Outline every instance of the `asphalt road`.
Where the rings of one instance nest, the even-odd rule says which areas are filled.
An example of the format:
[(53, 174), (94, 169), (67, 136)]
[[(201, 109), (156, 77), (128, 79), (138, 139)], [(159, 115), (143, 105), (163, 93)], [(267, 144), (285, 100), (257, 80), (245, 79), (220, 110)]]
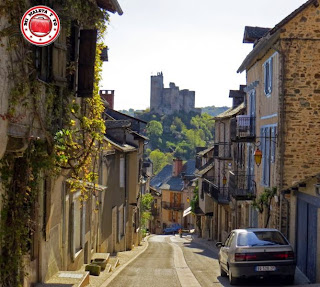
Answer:
[[(220, 286), (229, 287), (230, 285), (227, 278), (221, 277), (216, 252), (199, 244), (178, 236), (166, 235), (157, 235), (149, 238), (149, 245), (146, 251), (129, 264), (112, 280), (108, 286), (115, 287), (131, 286), (138, 287), (216, 287)], [(254, 281), (244, 281), (239, 284), (243, 286), (285, 286), (285, 282), (280, 282), (276, 280), (262, 281), (256, 280)]]

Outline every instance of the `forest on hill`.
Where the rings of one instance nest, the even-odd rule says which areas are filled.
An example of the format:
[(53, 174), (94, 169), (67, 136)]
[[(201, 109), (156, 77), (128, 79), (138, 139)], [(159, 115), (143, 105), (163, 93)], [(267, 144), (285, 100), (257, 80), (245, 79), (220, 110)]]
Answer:
[(214, 137), (214, 122), (213, 117), (208, 114), (198, 114), (194, 112), (184, 113), (186, 112), (174, 113), (170, 115), (160, 115), (151, 113), (147, 110), (142, 112), (136, 112), (135, 115), (138, 118), (148, 122), (145, 131), (150, 140), (147, 146), (146, 154), (153, 162), (154, 172), (155, 174), (161, 170), (167, 163), (172, 164), (172, 159), (178, 157), (184, 160), (195, 158), (196, 147), (204, 147), (213, 143)]

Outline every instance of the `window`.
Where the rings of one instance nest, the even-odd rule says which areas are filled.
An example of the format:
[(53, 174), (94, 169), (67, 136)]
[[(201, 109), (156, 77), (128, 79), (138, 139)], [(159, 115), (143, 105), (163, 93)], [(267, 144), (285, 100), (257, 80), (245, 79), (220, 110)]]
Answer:
[(262, 185), (267, 186), (271, 185), (270, 184), (270, 136), (269, 131), (270, 133), (270, 128), (268, 127), (263, 127), (265, 128), (261, 128), (261, 139), (262, 159), (262, 166), (263, 170), (262, 179)]
[(120, 157), (120, 168), (119, 172), (120, 178), (120, 186), (121, 188), (125, 187), (125, 163), (124, 159), (125, 161), (124, 157)]
[(262, 180), (262, 185), (266, 186), (270, 186), (270, 173), (271, 163), (275, 163), (276, 151), (276, 137), (277, 127), (275, 126), (271, 126), (266, 127), (262, 127), (260, 131), (261, 142), (262, 158), (262, 165), (263, 169)]
[(76, 192), (73, 197), (72, 207), (72, 222), (71, 220), (72, 228), (72, 244), (73, 246), (72, 251), (73, 257), (75, 257), (77, 252), (78, 252), (82, 249), (84, 245), (85, 225), (85, 203), (81, 203), (79, 199), (80, 192)]
[(264, 72), (264, 89), (265, 95), (270, 96), (272, 91), (272, 87), (273, 69), (273, 56), (272, 56), (263, 64)]

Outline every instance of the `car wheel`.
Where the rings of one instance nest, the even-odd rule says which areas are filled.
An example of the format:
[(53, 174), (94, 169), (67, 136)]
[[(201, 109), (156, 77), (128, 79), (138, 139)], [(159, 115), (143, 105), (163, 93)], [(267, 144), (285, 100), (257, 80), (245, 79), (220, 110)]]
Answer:
[(231, 270), (229, 268), (229, 281), (230, 285), (236, 285), (238, 280), (236, 279), (238, 278), (233, 277)]
[(221, 263), (219, 263), (220, 267), (220, 273), (221, 277), (227, 277), (227, 274), (223, 269), (221, 265)]

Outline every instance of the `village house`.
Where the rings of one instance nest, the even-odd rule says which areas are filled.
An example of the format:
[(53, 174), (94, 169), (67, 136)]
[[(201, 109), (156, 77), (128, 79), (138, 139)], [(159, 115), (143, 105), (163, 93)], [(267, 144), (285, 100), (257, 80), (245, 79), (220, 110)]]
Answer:
[[(123, 14), (117, 0), (101, 0), (88, 3), (89, 18), (85, 11), (77, 11), (76, 6), (72, 12), (66, 6), (51, 2), (51, 7), (59, 15), (61, 22), (60, 36), (53, 44), (41, 47), (28, 44), (20, 32), (19, 23), (22, 15), (29, 7), (29, 2), (18, 2), (15, 9), (3, 14), (0, 24), (2, 34), (0, 50), (1, 58), (0, 65), (1, 105), (0, 133), (1, 137), (0, 148), (1, 168), (0, 207), (2, 212), (1, 223), (2, 234), (0, 251), (1, 257), (7, 261), (2, 263), (11, 268), (1, 268), (0, 278), (3, 286), (27, 286), (39, 282), (45, 282), (56, 273), (63, 270), (77, 270), (90, 260), (93, 253), (99, 252), (98, 233), (95, 223), (99, 221), (96, 211), (96, 198), (107, 192), (107, 186), (80, 179), (84, 171), (76, 168), (81, 159), (81, 154), (70, 159), (62, 151), (76, 146), (78, 142), (69, 141), (69, 147), (66, 143), (66, 136), (81, 126), (84, 115), (90, 121), (93, 117), (91, 108), (99, 95), (94, 91), (95, 77), (94, 68), (99, 59), (96, 55), (96, 45), (99, 34), (95, 27), (97, 21), (104, 21), (102, 11)], [(62, 170), (58, 175), (50, 163), (53, 156), (59, 157)], [(84, 141), (74, 151), (87, 153), (91, 160), (90, 148)], [(100, 55), (102, 61), (106, 59), (106, 49)], [(76, 174), (75, 170), (79, 171), (79, 178), (70, 178)], [(89, 128), (82, 133), (89, 137), (95, 134), (88, 135)], [(6, 2), (3, 7), (4, 11), (9, 8)], [(92, 163), (93, 170), (98, 164)]]
[[(320, 59), (317, 52), (320, 48), (319, 17), (320, 12), (319, 1), (309, 0), (285, 18), (272, 29), (253, 27), (245, 27), (244, 43), (253, 43), (253, 48), (239, 67), (238, 72), (246, 72), (247, 83), (246, 92), (246, 102), (247, 112), (246, 117), (237, 116), (237, 129), (241, 130), (246, 121), (248, 129), (245, 141), (241, 136), (237, 139), (246, 143), (245, 152), (245, 169), (249, 172), (252, 166), (256, 188), (256, 196), (258, 200), (262, 194), (270, 194), (271, 206), (259, 211), (257, 223), (260, 227), (267, 226), (277, 228), (285, 234), (293, 245), (296, 251), (298, 268), (308, 277), (311, 282), (320, 282), (320, 248), (319, 219), (320, 211), (318, 187), (319, 181), (320, 162), (319, 149), (320, 122), (319, 118), (320, 98)], [(252, 163), (258, 148), (262, 155), (262, 162), (259, 166)]]
[[(194, 187), (193, 183), (195, 167), (195, 160), (188, 160), (184, 165), (182, 160), (177, 158), (173, 160), (173, 165), (166, 165), (155, 177), (151, 179), (150, 185), (154, 192), (161, 195), (161, 205), (160, 218), (161, 234), (165, 228), (170, 226), (173, 224), (180, 224), (183, 229), (189, 230), (195, 228), (195, 221), (192, 215), (189, 211)], [(154, 224), (158, 226), (158, 222)], [(156, 206), (159, 206), (158, 202)]]

